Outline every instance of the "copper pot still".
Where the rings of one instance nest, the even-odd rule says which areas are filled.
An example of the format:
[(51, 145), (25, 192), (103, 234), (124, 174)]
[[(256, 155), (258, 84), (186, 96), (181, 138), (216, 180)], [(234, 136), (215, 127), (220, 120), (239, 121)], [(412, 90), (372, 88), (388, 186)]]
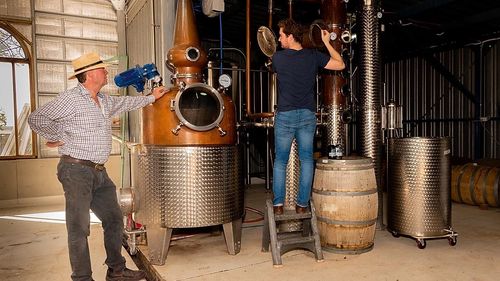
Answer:
[(172, 81), (176, 84), (162, 98), (150, 106), (143, 108), (143, 120), (142, 139), (145, 144), (189, 146), (194, 145), (236, 145), (236, 127), (235, 106), (231, 98), (225, 95), (223, 88), (219, 90), (203, 82), (202, 70), (207, 64), (207, 55), (201, 46), (192, 9), (192, 4), (190, 0), (178, 1), (174, 34), (174, 44), (167, 54), (167, 64), (173, 68)]
[(226, 95), (223, 88), (217, 89), (203, 82), (202, 69), (207, 65), (207, 57), (199, 42), (191, 0), (179, 0), (177, 6), (174, 45), (167, 53), (167, 63), (173, 70), (172, 80), (174, 84), (163, 97), (151, 105), (143, 108), (142, 144), (132, 151), (133, 183), (137, 191), (135, 218), (138, 222), (146, 226), (149, 252), (149, 259), (152, 264), (163, 265), (167, 255), (169, 242), (174, 228), (189, 228), (222, 225), (228, 253), (234, 255), (240, 252), (242, 216), (244, 212), (241, 149), (237, 142), (235, 106), (230, 97)]

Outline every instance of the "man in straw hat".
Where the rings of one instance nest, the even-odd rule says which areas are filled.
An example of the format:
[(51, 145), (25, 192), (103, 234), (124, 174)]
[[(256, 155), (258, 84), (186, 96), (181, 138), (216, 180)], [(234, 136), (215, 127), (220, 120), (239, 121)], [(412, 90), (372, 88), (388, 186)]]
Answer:
[(50, 147), (57, 147), (61, 155), (57, 170), (57, 176), (63, 187), (66, 203), (66, 223), (68, 234), (68, 246), (73, 280), (93, 280), (87, 237), (90, 233), (90, 209), (101, 220), (104, 231), (104, 244), (107, 256), (105, 262), (108, 267), (106, 280), (140, 280), (145, 278), (145, 272), (132, 270), (125, 267), (125, 258), (121, 255), (122, 239), (124, 230), (122, 213), (117, 201), (116, 187), (109, 177), (104, 166), (108, 159), (112, 148), (112, 117), (126, 111), (138, 109), (152, 103), (164, 95), (164, 87), (156, 87), (149, 96), (111, 96), (99, 92), (107, 83), (107, 66), (96, 53), (87, 53), (71, 62), (75, 72), (69, 79), (78, 79), (78, 85), (63, 92), (53, 100), (39, 108), (30, 115), (28, 121), (32, 129), (47, 140), (46, 145)]

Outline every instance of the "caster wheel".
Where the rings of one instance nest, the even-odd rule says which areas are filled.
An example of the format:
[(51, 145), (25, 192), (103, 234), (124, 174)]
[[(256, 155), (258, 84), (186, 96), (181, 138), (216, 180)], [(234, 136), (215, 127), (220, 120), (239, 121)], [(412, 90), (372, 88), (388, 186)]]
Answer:
[(420, 249), (424, 249), (426, 246), (426, 241), (422, 239), (419, 239), (415, 242), (417, 243), (417, 247)]
[(457, 242), (457, 238), (455, 237), (449, 237), (448, 240), (449, 245), (451, 246), (455, 246)]
[(396, 238), (399, 238), (400, 236), (397, 232), (393, 231), (391, 231), (392, 236)]

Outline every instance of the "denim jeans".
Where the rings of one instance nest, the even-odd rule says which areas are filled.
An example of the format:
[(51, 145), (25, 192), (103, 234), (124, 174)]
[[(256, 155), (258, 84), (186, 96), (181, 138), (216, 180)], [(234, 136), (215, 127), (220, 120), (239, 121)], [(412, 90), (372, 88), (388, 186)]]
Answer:
[(116, 186), (109, 177), (106, 170), (100, 171), (90, 167), (75, 163), (69, 163), (62, 160), (58, 163), (57, 172), (57, 176), (63, 187), (66, 205), (65, 209), (66, 213), (66, 224), (68, 235), (68, 245), (69, 255), (72, 271), (71, 279), (75, 281), (78, 280), (84, 281), (92, 280), (92, 274), (88, 243), (87, 237), (90, 235), (90, 209), (101, 220), (104, 231), (104, 244), (107, 257), (105, 263), (111, 268), (115, 270), (122, 270), (125, 266), (125, 259), (121, 254), (122, 240), (124, 228), (123, 223), (123, 216), (117, 201)]
[(286, 169), (293, 139), (295, 138), (298, 146), (298, 150), (300, 165), (299, 187), (296, 204), (303, 207), (307, 207), (309, 203), (314, 170), (313, 149), (313, 143), (316, 124), (316, 120), (315, 113), (307, 109), (299, 109), (291, 111), (277, 112), (274, 125), (275, 147), (275, 159), (273, 171), (273, 191), (274, 195), (273, 204), (278, 205), (284, 204), (285, 195)]

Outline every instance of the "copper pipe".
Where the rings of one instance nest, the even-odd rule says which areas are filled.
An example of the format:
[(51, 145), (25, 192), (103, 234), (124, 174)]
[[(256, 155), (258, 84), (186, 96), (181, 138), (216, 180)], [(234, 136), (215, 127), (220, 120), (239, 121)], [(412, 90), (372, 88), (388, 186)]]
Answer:
[(270, 0), (268, 2), (268, 26), (272, 31), (272, 27), (273, 17), (272, 15), (273, 11), (273, 2), (274, 1)]
[(250, 63), (251, 60), (250, 43), (250, 0), (246, 0), (246, 46), (245, 44), (246, 50), (246, 57), (247, 59), (245, 68), (246, 90), (246, 105), (247, 117), (251, 119), (273, 117), (274, 113), (267, 112), (261, 113), (252, 113), (251, 106), (251, 95), (250, 86), (251, 82)]

